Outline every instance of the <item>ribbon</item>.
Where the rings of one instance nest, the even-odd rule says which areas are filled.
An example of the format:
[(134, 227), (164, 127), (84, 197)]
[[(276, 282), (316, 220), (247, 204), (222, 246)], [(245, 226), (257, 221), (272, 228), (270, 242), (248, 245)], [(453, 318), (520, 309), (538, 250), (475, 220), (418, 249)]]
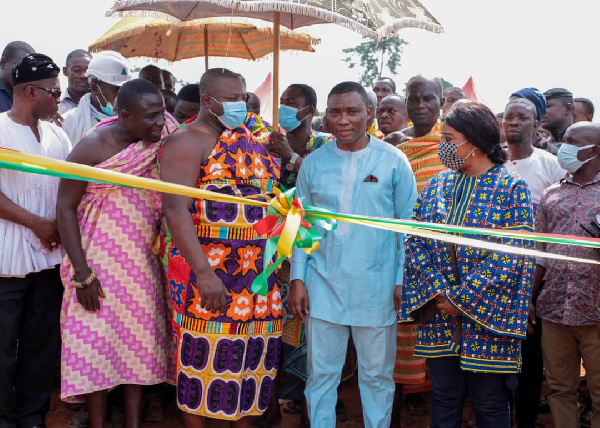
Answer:
[(307, 213), (316, 215), (323, 217), (360, 224), (366, 224), (367, 221), (373, 224), (377, 224), (394, 225), (393, 230), (397, 230), (396, 226), (404, 226), (409, 228), (443, 232), (444, 234), (451, 233), (469, 235), (484, 235), (498, 237), (517, 239), (528, 239), (537, 242), (554, 243), (566, 245), (570, 245), (583, 246), (593, 248), (600, 248), (600, 240), (596, 238), (581, 236), (551, 234), (547, 233), (538, 233), (520, 230), (495, 229), (468, 227), (437, 223), (429, 223), (412, 220), (371, 217), (349, 214), (332, 213), (313, 207), (305, 207)]
[[(303, 207), (299, 198), (295, 197), (294, 189), (278, 195), (269, 202), (264, 202), (248, 197), (238, 197), (161, 181), (48, 158), (27, 154), (12, 150), (0, 148), (0, 167), (32, 173), (48, 175), (63, 178), (151, 190), (213, 201), (259, 206), (268, 208), (266, 217), (255, 226), (258, 233), (267, 234), (267, 245), (264, 259), (265, 269), (252, 285), (252, 289), (265, 293), (266, 280), (292, 251), (294, 245), (309, 253), (317, 249), (320, 241), (324, 236), (312, 226), (318, 226), (326, 231), (333, 230), (338, 220), (368, 227), (372, 227), (465, 245), (509, 253), (584, 263), (600, 264), (595, 260), (570, 257), (465, 237), (458, 235), (489, 236), (531, 241), (600, 248), (600, 239), (499, 229), (488, 229), (429, 223), (409, 220), (370, 217), (348, 214), (335, 213), (316, 207)], [(277, 259), (271, 264), (274, 254), (279, 253)]]
[(140, 189), (152, 190), (160, 192), (174, 194), (196, 198), (231, 203), (268, 207), (270, 203), (247, 198), (243, 198), (161, 181), (103, 169), (90, 166), (33, 155), (27, 154), (17, 151), (0, 148), (0, 166), (4, 168), (53, 176), (63, 178), (109, 184)]
[[(295, 197), (295, 188), (279, 194), (272, 198), (265, 217), (253, 226), (259, 235), (266, 235), (267, 239), (263, 259), (263, 271), (256, 277), (251, 286), (252, 292), (262, 295), (266, 295), (268, 291), (268, 278), (282, 263), (285, 259), (291, 257), (294, 245), (310, 255), (320, 247), (320, 241), (324, 236), (314, 226), (319, 226), (326, 231), (336, 229), (336, 220), (319, 218), (312, 215), (307, 216), (300, 198)], [(277, 253), (276, 261), (272, 260)]]

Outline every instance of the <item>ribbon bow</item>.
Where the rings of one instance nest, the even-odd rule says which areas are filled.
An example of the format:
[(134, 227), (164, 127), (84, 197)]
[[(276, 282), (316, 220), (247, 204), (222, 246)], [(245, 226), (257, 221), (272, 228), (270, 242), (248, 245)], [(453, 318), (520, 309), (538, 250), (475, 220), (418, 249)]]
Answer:
[[(252, 292), (265, 296), (268, 291), (267, 279), (282, 263), (285, 259), (291, 257), (294, 245), (309, 255), (318, 249), (325, 234), (318, 231), (314, 226), (318, 226), (327, 231), (335, 229), (337, 221), (332, 219), (319, 218), (305, 212), (301, 199), (295, 196), (295, 187), (274, 197), (271, 201), (265, 217), (254, 225), (254, 228), (259, 235), (268, 235), (263, 260), (263, 272), (256, 277), (251, 286)], [(273, 262), (274, 253), (278, 253), (277, 259)]]

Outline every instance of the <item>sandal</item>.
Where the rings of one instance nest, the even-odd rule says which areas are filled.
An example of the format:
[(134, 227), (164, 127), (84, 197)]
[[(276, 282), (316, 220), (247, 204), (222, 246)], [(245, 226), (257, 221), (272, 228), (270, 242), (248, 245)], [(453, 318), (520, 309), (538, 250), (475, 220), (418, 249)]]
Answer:
[(71, 415), (68, 425), (69, 428), (88, 428), (90, 424), (89, 417), (85, 404), (81, 409)]
[(301, 401), (291, 400), (290, 399), (282, 409), (284, 413), (292, 415), (296, 415), (301, 414), (302, 408), (301, 409), (302, 404)]

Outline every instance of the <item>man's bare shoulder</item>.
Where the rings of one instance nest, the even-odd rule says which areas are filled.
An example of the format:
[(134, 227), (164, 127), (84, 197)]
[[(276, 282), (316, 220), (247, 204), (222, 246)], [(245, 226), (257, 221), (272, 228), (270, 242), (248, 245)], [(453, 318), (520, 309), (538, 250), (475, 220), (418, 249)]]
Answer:
[(219, 137), (216, 131), (201, 123), (194, 121), (180, 128), (175, 132), (169, 136), (167, 142), (170, 144), (182, 145), (193, 144), (197, 149), (202, 146), (210, 145), (214, 146)]
[(387, 135), (383, 140), (387, 142), (396, 146), (412, 139), (415, 138), (414, 128), (410, 127), (404, 129), (400, 131), (393, 132)]
[(168, 137), (164, 144), (163, 153), (171, 152), (178, 158), (184, 156), (196, 160), (202, 159), (203, 160), (207, 159), (215, 146), (219, 137), (216, 131), (205, 125), (194, 121), (182, 127)]
[(399, 131), (401, 133), (406, 137), (410, 139), (411, 139), (415, 138), (416, 134), (415, 128), (412, 126), (410, 127), (404, 128), (403, 130)]
[(69, 161), (89, 165), (96, 165), (103, 162), (111, 157), (115, 154), (115, 149), (112, 140), (111, 125), (98, 129), (88, 134), (79, 141), (75, 146), (69, 155), (67, 159)]

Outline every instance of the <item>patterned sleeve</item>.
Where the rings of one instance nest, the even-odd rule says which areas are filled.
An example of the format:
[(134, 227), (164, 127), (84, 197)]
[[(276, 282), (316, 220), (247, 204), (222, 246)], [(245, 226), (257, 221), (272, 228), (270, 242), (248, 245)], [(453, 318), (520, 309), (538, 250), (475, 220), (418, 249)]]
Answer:
[[(400, 321), (414, 321), (411, 313), (423, 307), (437, 295), (450, 287), (448, 283), (433, 260), (437, 255), (433, 253), (427, 244), (427, 239), (411, 235), (406, 239), (405, 252), (404, 279), (402, 290), (402, 307), (398, 317)], [(438, 180), (434, 178), (426, 185), (417, 199), (413, 214), (413, 220), (422, 221), (426, 213), (424, 211), (423, 198), (431, 189), (437, 185)]]
[[(543, 233), (548, 233), (547, 220), (546, 210), (547, 198), (547, 194), (548, 188), (544, 193), (543, 193), (537, 208), (535, 223), (535, 228), (536, 232)], [(541, 257), (536, 257), (536, 264), (546, 268), (546, 259)], [(537, 250), (544, 252), (546, 251), (546, 243), (542, 242), (538, 242), (536, 245)]]
[(316, 132), (313, 134), (314, 140), (314, 144), (313, 144), (311, 149), (311, 153), (318, 149), (322, 147), (334, 138), (331, 134), (322, 133), (320, 132)]
[[(447, 292), (448, 299), (464, 315), (488, 330), (500, 335), (520, 338), (525, 337), (532, 286), (533, 258), (474, 248), (467, 246), (460, 246), (457, 256), (458, 260), (473, 259), (473, 253), (477, 252), (475, 267), (470, 270), (467, 264), (461, 265), (463, 278), (460, 283), (450, 288)], [(514, 185), (502, 210), (504, 229), (515, 230), (533, 231), (533, 211), (528, 186), (520, 179)], [(533, 248), (533, 241), (504, 238), (480, 237), (489, 241), (493, 240), (499, 243), (525, 248)]]

